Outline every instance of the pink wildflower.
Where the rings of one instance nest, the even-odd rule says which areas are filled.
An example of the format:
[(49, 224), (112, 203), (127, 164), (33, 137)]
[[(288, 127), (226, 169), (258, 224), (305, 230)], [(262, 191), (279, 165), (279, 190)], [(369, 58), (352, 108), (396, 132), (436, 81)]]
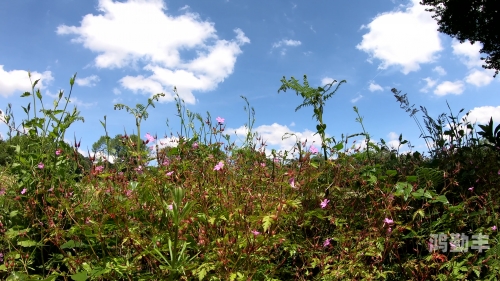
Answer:
[(194, 149), (197, 149), (199, 146), (197, 142), (195, 142), (192, 144), (192, 148)]
[(27, 189), (25, 188), (21, 191), (21, 195), (22, 193), (24, 195), (27, 191)]
[(39, 170), (40, 169), (43, 169), (44, 167), (44, 165), (41, 161), (38, 165)]
[(388, 224), (389, 225), (393, 224), (393, 220), (388, 218), (385, 218), (384, 220), (384, 224)]
[(495, 226), (497, 225), (493, 226), (490, 228), (494, 231), (498, 230), (497, 229), (497, 226)]
[(167, 176), (171, 176), (173, 173), (173, 171), (168, 172), (166, 174)]
[(467, 189), (470, 191), (473, 191), (474, 187), (471, 187)]
[(218, 170), (217, 171), (222, 169), (224, 167), (224, 163), (225, 162), (221, 161), (214, 167), (214, 170)]
[(324, 241), (323, 246), (324, 247), (328, 247), (330, 244), (330, 240), (332, 239), (328, 238)]
[(173, 210), (173, 205), (171, 204), (169, 205), (167, 205), (167, 207), (169, 210)]
[(155, 140), (155, 138), (148, 133), (145, 135), (145, 136), (148, 141), (150, 142), (154, 142)]
[(311, 145), (309, 151), (313, 154), (314, 154), (318, 153), (318, 149), (315, 147)]
[(256, 230), (252, 230), (251, 233), (255, 236), (259, 235), (261, 233)]
[(57, 149), (55, 152), (55, 153), (58, 157), (61, 153), (63, 151), (61, 149)]
[(449, 245), (450, 243), (451, 250), (454, 250), (457, 246), (454, 244), (450, 242)]
[(289, 179), (289, 183), (292, 188), (295, 188), (295, 180), (293, 177)]
[(325, 199), (322, 201), (321, 201), (320, 205), (322, 209), (324, 209), (330, 201), (331, 200)]
[(98, 172), (102, 172), (104, 168), (103, 166), (97, 166), (96, 168), (95, 166), (95, 171)]
[(168, 159), (165, 159), (163, 163), (161, 164), (164, 166), (168, 166), (170, 163)]
[(264, 163), (260, 163), (261, 167), (266, 167), (266, 164)]
[(218, 117), (217, 116), (216, 120), (219, 124), (223, 124), (225, 120), (224, 118)]

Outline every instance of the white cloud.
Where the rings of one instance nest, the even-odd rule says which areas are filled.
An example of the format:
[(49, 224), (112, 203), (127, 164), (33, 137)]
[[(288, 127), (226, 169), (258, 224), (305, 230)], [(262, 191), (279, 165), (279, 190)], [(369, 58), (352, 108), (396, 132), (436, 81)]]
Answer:
[(448, 81), (444, 81), (435, 88), (434, 93), (435, 94), (439, 96), (443, 96), (449, 94), (453, 94), (457, 95), (461, 94), (464, 90), (464, 85), (462, 81), (453, 81), (455, 82)]
[[(31, 83), (28, 75), (28, 71), (22, 70), (16, 70), (6, 71), (3, 69), (3, 65), (0, 65), (0, 96), (7, 97), (13, 94), (18, 93), (19, 95), (27, 91), (31, 92)], [(45, 89), (48, 83), (53, 80), (53, 78), (50, 71), (44, 71), (43, 73), (35, 72), (31, 72), (31, 78), (32, 82), (34, 82), (39, 79), (40, 79), (35, 88)]]
[(401, 70), (405, 75), (412, 71), (416, 71), (420, 69), (420, 64), (433, 62), (435, 59), (435, 54), (442, 50), (439, 34), (437, 30), (438, 26), (431, 13), (426, 11), (424, 6), (419, 4), (419, 0), (412, 0), (410, 5), (403, 11), (400, 10), (381, 14), (376, 17), (366, 26), (362, 26), (370, 31), (363, 36), (362, 42), (356, 46), (356, 48), (370, 54), (371, 58), (382, 60), (379, 69), (385, 69), (390, 66), (399, 66), (403, 68)]
[[(166, 93), (165, 101), (172, 101), (174, 96), (170, 90), (176, 85), (180, 96), (188, 103), (196, 103), (192, 91), (206, 91), (213, 90), (233, 72), (237, 56), (242, 53), (241, 46), (250, 42), (241, 29), (235, 29), (236, 38), (230, 41), (218, 38), (213, 23), (201, 20), (197, 14), (186, 12), (179, 16), (170, 16), (164, 12), (168, 9), (162, 0), (130, 0), (123, 2), (117, 2), (110, 0), (99, 0), (98, 9), (101, 14), (97, 15), (89, 14), (83, 17), (80, 26), (59, 25), (56, 32), (60, 35), (76, 35), (71, 41), (82, 45), (86, 48), (98, 54), (95, 60), (95, 66), (101, 68), (116, 68), (135, 67), (139, 64), (143, 65), (144, 74), (140, 75), (123, 77), (119, 82), (124, 88), (149, 94)], [(187, 50), (196, 53), (195, 57), (181, 58), (181, 52)]]
[(290, 127), (294, 127), (296, 125), (295, 122), (292, 122), (290, 125)]
[(372, 92), (377, 91), (383, 91), (383, 88), (379, 85), (375, 83), (371, 82), (370, 81), (369, 90), (370, 91)]
[(489, 84), (493, 81), (493, 76), (495, 71), (490, 69), (486, 70), (482, 70), (474, 69), (465, 79), (466, 83), (472, 84), (478, 87), (485, 86)]
[(82, 101), (76, 97), (71, 97), (69, 101), (78, 107), (83, 107), (88, 108), (96, 105), (96, 103), (86, 103)]
[(117, 88), (113, 88), (113, 94), (118, 95), (122, 94), (121, 93), (121, 91)]
[(282, 40), (275, 43), (274, 42), (272, 48), (278, 48), (282, 46), (297, 46), (301, 45), (301, 41), (295, 40), (288, 40), (284, 39)]
[(483, 106), (481, 107), (477, 107), (473, 109), (469, 112), (468, 120), (473, 123), (476, 122), (479, 124), (485, 124), (489, 122), (490, 118), (493, 118), (494, 122), (500, 122), (500, 106), (495, 107), (493, 106)]
[(437, 81), (438, 80), (434, 80), (429, 77), (422, 79), (423, 80), (426, 82), (426, 86), (421, 89), (420, 88), (420, 92), (422, 92), (427, 93), (429, 90), (430, 89), (436, 85)]
[(479, 52), (482, 47), (480, 43), (478, 42), (473, 45), (471, 45), (469, 41), (465, 41), (464, 43), (460, 43), (457, 39), (453, 39), (452, 43), (453, 53), (460, 58), (461, 61), (469, 68), (478, 67), (482, 67), (483, 62), (480, 58), (480, 52)]
[(331, 83), (336, 80), (330, 77), (325, 77), (324, 78), (323, 77), (321, 81), (321, 85), (323, 85), (323, 86)]
[(447, 73), (441, 66), (437, 66), (432, 70), (435, 72), (439, 75), (443, 76), (447, 74)]
[[(268, 146), (274, 148), (278, 151), (283, 151), (287, 150), (290, 151), (295, 145), (297, 140), (294, 136), (284, 139), (281, 138), (287, 133), (294, 133), (298, 137), (301, 142), (307, 141), (308, 146), (312, 145), (314, 141), (317, 147), (321, 144), (321, 139), (319, 135), (312, 131), (306, 129), (302, 132), (293, 131), (285, 125), (281, 125), (276, 123), (271, 124), (273, 125), (263, 125), (253, 128), (253, 132), (256, 132)], [(247, 134), (248, 130), (244, 125), (240, 127), (235, 129), (230, 128), (225, 130), (228, 132), (235, 132), (236, 135), (244, 137)], [(271, 150), (265, 149), (269, 152)]]
[(96, 85), (96, 83), (100, 81), (100, 78), (96, 75), (92, 75), (84, 78), (76, 78), (74, 82), (80, 86), (86, 86), (91, 87)]
[(359, 96), (353, 99), (351, 99), (352, 104), (353, 103), (355, 103), (364, 97), (360, 94)]

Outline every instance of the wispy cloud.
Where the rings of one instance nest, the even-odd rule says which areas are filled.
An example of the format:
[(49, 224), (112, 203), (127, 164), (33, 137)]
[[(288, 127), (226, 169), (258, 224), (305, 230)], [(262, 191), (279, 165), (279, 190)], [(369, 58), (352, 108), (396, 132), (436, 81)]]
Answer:
[(75, 79), (75, 83), (80, 86), (84, 86), (91, 87), (96, 85), (96, 83), (100, 81), (100, 78), (96, 75), (92, 75), (84, 78), (77, 78)]

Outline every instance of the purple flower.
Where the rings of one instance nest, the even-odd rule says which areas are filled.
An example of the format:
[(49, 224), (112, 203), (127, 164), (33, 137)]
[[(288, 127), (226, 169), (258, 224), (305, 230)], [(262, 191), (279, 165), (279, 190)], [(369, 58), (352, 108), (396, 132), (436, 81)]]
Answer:
[(449, 243), (452, 251), (453, 250), (457, 247), (455, 244), (454, 244), (450, 242)]
[(145, 135), (145, 136), (148, 141), (150, 142), (154, 142), (155, 140), (155, 138), (148, 133)]
[(194, 149), (197, 149), (199, 146), (197, 142), (195, 142), (192, 144), (192, 148)]
[(293, 177), (289, 179), (289, 183), (292, 188), (295, 188), (295, 181), (294, 177)]
[(330, 201), (331, 200), (325, 199), (322, 201), (321, 201), (320, 205), (322, 209), (324, 209)]
[(493, 226), (490, 228), (494, 231), (498, 230), (497, 229), (497, 226), (495, 226), (497, 225)]
[(166, 174), (167, 176), (171, 176), (173, 173), (173, 171), (168, 172)]
[(222, 161), (220, 161), (214, 168), (213, 170), (217, 170), (217, 171), (222, 169), (224, 166), (224, 162)]
[(251, 233), (255, 236), (259, 235), (261, 233), (255, 230), (252, 230)]
[(43, 169), (44, 167), (44, 165), (41, 161), (38, 165), (39, 170), (40, 169)]
[(384, 220), (384, 224), (388, 224), (389, 225), (393, 224), (393, 220), (388, 218), (385, 218)]
[(5, 195), (6, 191), (6, 190), (7, 189), (4, 188), (0, 189), (0, 196), (1, 196)]
[(170, 163), (168, 159), (165, 159), (163, 163), (161, 164), (164, 166), (168, 166)]
[(261, 167), (266, 167), (266, 164), (264, 163), (260, 163)]
[(225, 120), (224, 118), (218, 117), (217, 116), (216, 120), (219, 124), (223, 124)]
[(21, 191), (21, 195), (22, 193), (24, 195), (27, 191), (27, 189), (25, 188)]
[(474, 187), (471, 187), (467, 189), (470, 191), (473, 191)]
[(167, 205), (167, 207), (169, 210), (173, 210), (173, 205), (171, 204), (169, 205)]
[(62, 152), (61, 149), (57, 149), (55, 152), (55, 153), (58, 157), (61, 153)]
[(328, 247), (330, 244), (330, 240), (332, 239), (328, 238), (324, 241), (323, 246), (324, 247)]
[(314, 154), (318, 153), (318, 149), (311, 145), (309, 151), (313, 154)]
[(95, 171), (98, 172), (102, 172), (104, 168), (102, 165), (100, 166), (95, 167)]

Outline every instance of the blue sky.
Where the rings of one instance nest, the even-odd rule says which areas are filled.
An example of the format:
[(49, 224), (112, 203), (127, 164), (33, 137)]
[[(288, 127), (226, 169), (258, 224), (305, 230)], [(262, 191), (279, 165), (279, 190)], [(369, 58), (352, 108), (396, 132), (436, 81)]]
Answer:
[[(389, 89), (395, 87), (408, 95), (410, 102), (427, 107), (432, 117), (447, 111), (446, 100), (456, 113), (462, 108), (472, 111), (469, 119), (484, 124), (492, 115), (495, 121), (500, 120), (499, 78), (493, 79), (493, 72), (482, 69), (478, 44), (462, 44), (437, 31), (438, 25), (416, 0), (405, 1), (389, 0), (314, 1), (247, 1), (225, 0), (202, 1), (178, 0), (94, 0), (90, 1), (56, 0), (48, 1), (19, 0), (0, 2), (0, 109), (12, 104), (19, 122), (24, 115), (20, 105), (26, 105), (29, 100), (19, 95), (29, 89), (28, 70), (32, 72), (33, 78), (41, 78), (40, 89), (46, 104), (50, 105), (60, 89), (69, 94), (69, 77), (78, 72), (72, 100), (86, 120), (73, 125), (66, 136), (82, 138), (82, 150), (89, 148), (104, 132), (99, 122), (107, 115), (109, 135), (135, 131), (134, 118), (124, 111), (113, 111), (114, 103), (125, 103), (132, 107), (147, 100), (154, 93), (162, 92), (167, 95), (150, 113), (140, 130), (162, 137), (172, 132), (166, 125), (167, 117), (173, 134), (180, 130), (172, 90), (175, 85), (191, 111), (225, 118), (226, 132), (234, 136), (234, 132), (243, 133), (247, 117), (241, 95), (246, 96), (256, 112), (255, 130), (267, 141), (268, 148), (291, 149), (294, 139), (282, 140), (283, 133), (293, 133), (310, 143), (320, 139), (314, 133), (316, 123), (312, 118), (312, 108), (295, 109), (303, 100), (292, 92), (278, 93), (281, 78), (293, 76), (299, 79), (306, 73), (312, 86), (321, 86), (333, 80), (348, 80), (326, 104), (324, 117), (328, 135), (340, 139), (340, 135), (362, 132), (352, 106), (358, 106), (367, 130), (375, 140), (383, 138), (395, 145), (400, 132), (416, 146), (414, 150), (425, 151), (417, 125), (399, 106)], [(2, 123), (0, 131), (4, 137), (7, 127)]]

